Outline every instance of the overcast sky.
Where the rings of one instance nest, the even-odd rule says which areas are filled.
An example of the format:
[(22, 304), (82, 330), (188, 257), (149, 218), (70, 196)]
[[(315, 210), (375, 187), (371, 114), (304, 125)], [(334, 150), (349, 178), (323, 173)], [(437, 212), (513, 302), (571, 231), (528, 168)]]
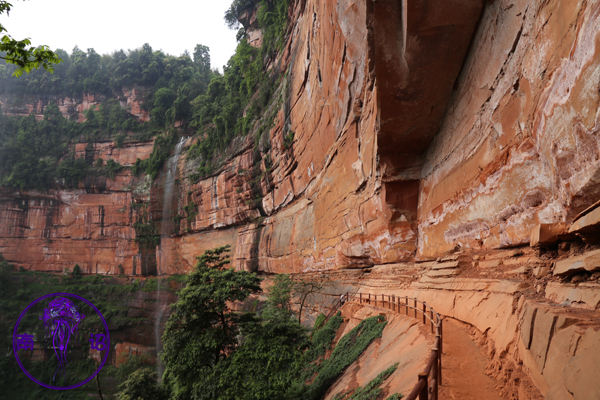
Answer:
[(0, 22), (14, 39), (20, 40), (29, 37), (34, 45), (47, 45), (53, 50), (60, 48), (70, 53), (76, 44), (81, 49), (93, 48), (100, 54), (111, 53), (115, 50), (140, 48), (144, 43), (149, 43), (155, 51), (161, 49), (166, 53), (178, 56), (187, 49), (191, 55), (196, 44), (207, 45), (210, 49), (212, 67), (221, 69), (236, 49), (235, 31), (228, 29), (223, 20), (224, 11), (231, 5), (231, 0), (103, 0), (99, 1), (81, 0), (12, 0), (12, 9), (9, 16), (0, 15)]

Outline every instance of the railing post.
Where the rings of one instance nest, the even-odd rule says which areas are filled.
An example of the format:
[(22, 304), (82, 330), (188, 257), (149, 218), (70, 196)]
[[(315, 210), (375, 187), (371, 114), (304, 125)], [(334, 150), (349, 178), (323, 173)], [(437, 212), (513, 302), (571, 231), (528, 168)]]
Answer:
[(438, 384), (441, 385), (442, 374), (441, 369), (441, 358), (442, 354), (441, 347), (442, 346), (441, 341), (441, 336), (437, 334), (436, 338), (439, 338), (438, 342), (438, 346), (437, 361), (438, 366), (437, 367), (437, 374), (436, 379), (438, 380)]
[(443, 319), (440, 319), (439, 324), (440, 345), (440, 352), (443, 352)]
[(405, 296), (405, 303), (406, 313), (407, 317), (409, 313), (408, 302), (408, 298), (409, 297)]
[(423, 324), (426, 325), (426, 302), (423, 302), (422, 310), (423, 312)]
[(368, 303), (371, 304), (371, 293), (369, 293), (368, 298)]
[(424, 379), (425, 383), (424, 387), (419, 394), (419, 400), (428, 400), (428, 389), (429, 391), (428, 384), (428, 375), (424, 373), (419, 373), (418, 376), (418, 380), (420, 381)]
[(434, 333), (434, 320), (433, 316), (434, 318), (433, 310), (434, 309), (430, 308), (431, 325), (431, 333)]
[(362, 293), (360, 293), (359, 296), (359, 303), (363, 304), (362, 303)]
[(418, 299), (414, 298), (414, 318), (417, 318), (417, 300)]
[(439, 348), (435, 348), (431, 350), (436, 353), (436, 362), (433, 364), (432, 369), (432, 398), (437, 400), (438, 396), (439, 374), (439, 367), (438, 363), (439, 359)]
[(439, 378), (439, 384), (442, 385), (442, 359), (441, 361), (443, 350), (443, 319), (440, 318), (439, 325), (439, 333), (440, 337), (439, 344), (439, 366), (438, 370)]
[(396, 301), (395, 295), (392, 295), (392, 310), (395, 311), (396, 311), (396, 305), (395, 301)]

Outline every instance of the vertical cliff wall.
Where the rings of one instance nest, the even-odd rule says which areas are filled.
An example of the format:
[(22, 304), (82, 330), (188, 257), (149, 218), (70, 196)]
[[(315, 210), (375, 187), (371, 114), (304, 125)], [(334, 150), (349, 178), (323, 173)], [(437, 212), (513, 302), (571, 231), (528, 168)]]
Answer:
[[(340, 1), (335, 4), (308, 0), (291, 2), (286, 45), (267, 69), (281, 72), (270, 106), (252, 130), (260, 134), (236, 138), (211, 176), (195, 177), (199, 161), (185, 152), (199, 138), (188, 138), (178, 165), (173, 205), (168, 218), (176, 222), (155, 248), (140, 249), (134, 232), (133, 203), (147, 202), (147, 221), (162, 222), (163, 175), (150, 184), (123, 173), (115, 178), (82, 184), (79, 191), (65, 190), (42, 194), (3, 191), (3, 251), (10, 260), (28, 268), (57, 270), (68, 267), (75, 259), (42, 256), (53, 249), (52, 238), (77, 239), (80, 251), (103, 248), (92, 243), (96, 236), (107, 237), (101, 225), (121, 227), (112, 244), (114, 259), (98, 270), (93, 261), (87, 271), (114, 271), (119, 264), (134, 275), (132, 254), (156, 260), (157, 273), (168, 274), (190, 270), (198, 253), (217, 245), (232, 244), (235, 267), (270, 272), (301, 272), (361, 267), (438, 256), (458, 245), (469, 248), (497, 248), (528, 243), (532, 228), (540, 223), (571, 222), (580, 211), (597, 201), (599, 72), (596, 44), (598, 35), (598, 5), (594, 2), (493, 1), (397, 2)], [(120, 160), (124, 166), (149, 156), (151, 141), (120, 149), (109, 143), (94, 144), (95, 157)], [(124, 100), (141, 120), (147, 119), (139, 103), (141, 88), (126, 89)], [(66, 234), (62, 227), (70, 214), (84, 225), (78, 230), (91, 232), (97, 223), (100, 234)], [(8, 112), (43, 112), (43, 100), (13, 107)], [(79, 113), (97, 100), (89, 95), (83, 103), (62, 111)], [(36, 257), (20, 254), (35, 241)], [(76, 147), (77, 154), (88, 156), (84, 144)], [(260, 31), (251, 28), (254, 39), (260, 41)]]
[[(418, 243), (417, 223), (420, 169), (423, 163), (422, 153), (437, 132), (481, 11), (482, 1), (421, 3), (341, 1), (335, 4), (315, 1), (299, 1), (292, 4), (288, 43), (278, 61), (278, 67), (287, 73), (269, 112), (275, 115), (274, 126), (251, 150), (250, 145), (238, 145), (240, 154), (220, 173), (191, 187), (183, 183), (182, 193), (189, 192), (197, 213), (185, 228), (195, 233), (161, 244), (164, 262), (175, 265), (182, 259), (190, 267), (197, 252), (220, 243), (234, 244), (235, 266), (270, 272), (299, 272), (363, 267), (415, 258)], [(260, 190), (253, 190), (248, 180), (260, 179)], [(182, 178), (190, 168), (184, 161), (180, 169)], [(183, 207), (190, 199), (185, 198), (177, 212), (184, 214)], [(246, 205), (258, 203), (255, 211)]]
[(425, 154), (419, 206), (419, 254), (424, 256), (440, 254), (458, 244), (474, 248), (494, 248), (528, 243), (532, 228), (539, 223), (572, 222), (578, 213), (598, 201), (598, 151), (600, 59), (598, 46), (600, 9), (597, 2), (559, 1), (497, 1), (486, 6), (469, 54), (463, 68), (439, 132)]
[[(2, 189), (0, 193), (0, 251), (5, 258), (26, 269), (57, 272), (72, 270), (77, 263), (85, 273), (141, 275), (143, 261), (133, 224), (141, 218), (144, 210), (134, 205), (149, 198), (150, 182), (145, 178), (135, 178), (127, 168), (110, 179), (105, 177), (87, 178), (78, 189), (67, 190), (53, 189), (45, 192)], [(151, 141), (144, 143), (129, 143), (118, 149), (113, 142), (75, 145), (74, 152), (90, 159), (92, 163), (99, 158), (114, 161), (126, 166), (133, 164), (137, 157), (148, 158), (154, 145)]]

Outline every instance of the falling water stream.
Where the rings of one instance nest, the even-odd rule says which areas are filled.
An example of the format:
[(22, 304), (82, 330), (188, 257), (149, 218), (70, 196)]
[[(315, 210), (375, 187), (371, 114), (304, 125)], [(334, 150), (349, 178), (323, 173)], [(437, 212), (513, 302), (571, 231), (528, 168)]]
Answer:
[[(163, 246), (162, 238), (168, 238), (171, 234), (172, 221), (171, 216), (173, 197), (173, 192), (177, 168), (179, 157), (185, 141), (183, 136), (176, 146), (174, 155), (169, 158), (167, 162), (166, 171), (163, 189), (163, 203), (161, 227), (161, 247)], [(161, 352), (162, 348), (160, 333), (160, 328), (163, 316), (166, 306), (166, 299), (162, 299), (161, 292), (161, 285), (160, 276), (162, 271), (160, 269), (165, 265), (163, 249), (161, 249), (161, 253), (160, 262), (157, 268), (156, 314), (155, 325), (155, 340), (157, 355)], [(163, 371), (163, 365), (157, 358), (157, 371), (160, 381)]]

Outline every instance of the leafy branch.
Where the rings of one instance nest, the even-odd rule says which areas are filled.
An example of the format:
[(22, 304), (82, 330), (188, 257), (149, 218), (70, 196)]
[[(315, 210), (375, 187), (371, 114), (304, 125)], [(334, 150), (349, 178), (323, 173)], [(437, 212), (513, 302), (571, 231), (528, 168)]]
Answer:
[[(0, 39), (0, 52), (4, 52), (4, 55), (0, 55), (0, 59), (4, 59), (8, 63), (18, 66), (18, 68), (13, 72), (13, 76), (20, 77), (24, 71), (28, 73), (33, 70), (42, 67), (47, 71), (51, 73), (54, 71), (53, 64), (57, 64), (63, 61), (48, 47), (44, 45), (36, 47), (31, 46), (31, 42), (29, 38), (19, 40), (13, 39), (9, 34), (4, 34)], [(8, 15), (13, 5), (3, 0), (0, 0), (0, 14), (6, 13)], [(0, 33), (7, 32), (6, 28), (0, 24)]]

